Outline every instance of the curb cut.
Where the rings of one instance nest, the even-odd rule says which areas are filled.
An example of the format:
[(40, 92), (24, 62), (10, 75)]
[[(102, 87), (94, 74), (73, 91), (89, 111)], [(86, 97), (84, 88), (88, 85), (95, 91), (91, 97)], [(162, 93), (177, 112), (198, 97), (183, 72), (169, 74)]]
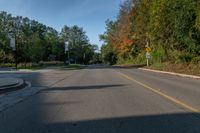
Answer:
[(177, 76), (187, 78), (196, 79), (200, 80), (200, 76), (190, 75), (177, 73), (164, 71), (155, 70), (143, 68), (138, 68), (138, 69), (146, 71), (148, 71), (152, 72), (165, 74)]

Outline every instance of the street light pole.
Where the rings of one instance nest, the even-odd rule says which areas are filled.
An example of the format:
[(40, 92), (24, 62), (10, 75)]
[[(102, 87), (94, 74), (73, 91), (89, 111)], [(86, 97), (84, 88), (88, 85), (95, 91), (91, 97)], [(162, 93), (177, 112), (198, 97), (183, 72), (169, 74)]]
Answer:
[(15, 41), (15, 65), (16, 71), (18, 68), (18, 62), (17, 49), (16, 39), (16, 35), (14, 35)]
[(68, 63), (70, 66), (70, 54), (68, 49)]
[(17, 71), (18, 65), (17, 60), (18, 62), (17, 54), (17, 50), (15, 50), (14, 52), (13, 50), (15, 61), (15, 68)]
[(10, 45), (13, 51), (15, 60), (15, 67), (17, 71), (18, 65), (18, 61), (17, 54), (17, 50), (16, 39), (16, 35), (13, 33), (8, 33), (8, 36), (10, 40)]
[(68, 63), (70, 66), (70, 55), (69, 46), (69, 42), (67, 40), (65, 43), (65, 53), (68, 52)]

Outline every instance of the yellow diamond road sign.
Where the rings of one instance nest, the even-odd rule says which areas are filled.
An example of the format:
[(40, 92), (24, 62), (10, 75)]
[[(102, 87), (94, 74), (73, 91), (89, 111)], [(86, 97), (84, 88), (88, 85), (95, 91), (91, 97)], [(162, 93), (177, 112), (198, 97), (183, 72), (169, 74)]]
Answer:
[(147, 52), (151, 52), (152, 51), (150, 47), (147, 47), (146, 50)]

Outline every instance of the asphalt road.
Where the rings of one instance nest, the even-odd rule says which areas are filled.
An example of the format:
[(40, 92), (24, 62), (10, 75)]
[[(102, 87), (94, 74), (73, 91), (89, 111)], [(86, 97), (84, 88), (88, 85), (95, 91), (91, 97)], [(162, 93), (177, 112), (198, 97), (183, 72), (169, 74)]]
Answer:
[(35, 73), (22, 74), (21, 77), (28, 79), (32, 82), (34, 86), (45, 86), (46, 88), (42, 90), (37, 94), (32, 96), (10, 108), (0, 113), (0, 133), (200, 133), (200, 116), (198, 112), (200, 109), (200, 80), (196, 80), (161, 74), (134, 69), (116, 69), (97, 66), (91, 66), (85, 69), (69, 71), (62, 70), (50, 71)]

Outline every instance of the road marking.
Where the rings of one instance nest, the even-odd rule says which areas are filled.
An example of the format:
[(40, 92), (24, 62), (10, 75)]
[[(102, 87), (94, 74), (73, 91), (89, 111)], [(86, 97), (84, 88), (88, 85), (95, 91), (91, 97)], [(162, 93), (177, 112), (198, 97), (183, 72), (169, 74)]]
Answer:
[(137, 83), (142, 86), (151, 91), (161, 96), (162, 96), (167, 99), (179, 105), (180, 105), (186, 109), (190, 110), (191, 111), (196, 113), (200, 113), (200, 111), (197, 109), (181, 101), (166, 94), (160, 91), (159, 92), (160, 88), (159, 90), (151, 87), (139, 81), (135, 80), (135, 79), (128, 76), (122, 73), (117, 71), (117, 73), (125, 78)]

